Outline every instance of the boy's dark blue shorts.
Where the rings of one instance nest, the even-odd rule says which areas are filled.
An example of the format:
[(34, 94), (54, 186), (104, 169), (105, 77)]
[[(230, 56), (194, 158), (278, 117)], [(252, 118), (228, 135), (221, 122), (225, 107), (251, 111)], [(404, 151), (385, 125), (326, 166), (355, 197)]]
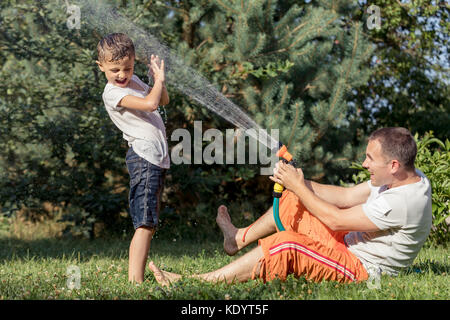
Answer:
[(146, 160), (137, 155), (130, 146), (126, 156), (126, 163), (128, 171), (130, 175), (130, 188), (129, 197), (130, 213), (135, 230), (136, 229), (142, 226), (156, 228), (158, 224), (160, 205), (160, 201), (162, 193), (165, 175), (167, 170), (152, 164)]

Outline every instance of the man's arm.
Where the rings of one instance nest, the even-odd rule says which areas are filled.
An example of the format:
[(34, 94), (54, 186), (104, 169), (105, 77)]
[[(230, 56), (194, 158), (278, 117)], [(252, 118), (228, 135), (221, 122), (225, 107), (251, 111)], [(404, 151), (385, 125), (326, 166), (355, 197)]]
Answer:
[[(337, 197), (341, 188), (323, 187), (313, 184), (308, 187), (304, 179), (302, 169), (297, 170), (289, 165), (281, 164), (277, 172), (274, 176), (269, 178), (273, 181), (280, 183), (297, 195), (309, 212), (315, 216), (323, 223), (331, 229), (335, 231), (377, 231), (379, 229), (365, 214), (360, 203), (349, 208), (343, 209), (332, 203), (326, 201), (317, 195), (321, 193), (324, 197), (328, 196), (338, 202)], [(341, 203), (360, 202), (364, 197), (368, 198), (366, 187), (358, 185), (351, 193), (360, 198), (354, 201), (347, 199)], [(343, 198), (350, 196), (347, 193)], [(317, 189), (314, 191), (314, 186)]]
[(339, 208), (336, 206), (323, 200), (316, 195), (304, 184), (300, 184), (291, 190), (300, 198), (303, 204), (307, 209), (310, 212), (333, 231), (376, 231), (380, 229), (367, 217), (362, 208), (361, 204), (349, 208), (343, 209)]
[(315, 194), (321, 199), (334, 205), (340, 208), (349, 208), (361, 204), (365, 203), (368, 198), (370, 194), (370, 189), (366, 182), (350, 187), (344, 187), (329, 185), (322, 184), (305, 179), (305, 185)]

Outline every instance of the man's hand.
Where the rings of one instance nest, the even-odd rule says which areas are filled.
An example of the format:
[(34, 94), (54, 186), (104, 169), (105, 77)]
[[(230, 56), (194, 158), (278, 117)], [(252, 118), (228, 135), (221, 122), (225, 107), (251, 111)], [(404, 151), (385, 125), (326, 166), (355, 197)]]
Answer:
[(303, 172), (300, 168), (296, 169), (291, 165), (287, 164), (282, 161), (279, 161), (276, 166), (274, 170), (274, 175), (269, 177), (273, 181), (283, 185), (286, 188), (293, 191), (300, 185), (304, 184), (304, 177)]

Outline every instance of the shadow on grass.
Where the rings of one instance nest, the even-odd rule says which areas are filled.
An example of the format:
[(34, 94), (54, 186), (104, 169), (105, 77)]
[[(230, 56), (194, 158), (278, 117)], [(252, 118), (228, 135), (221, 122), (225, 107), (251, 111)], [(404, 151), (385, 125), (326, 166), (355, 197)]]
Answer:
[[(131, 236), (123, 239), (117, 238), (101, 238), (92, 240), (63, 238), (47, 238), (32, 240), (26, 240), (8, 237), (0, 237), (0, 263), (16, 260), (39, 259), (60, 259), (77, 260), (81, 262), (89, 260), (94, 257), (97, 258), (128, 259), (128, 253)], [(174, 241), (156, 238), (152, 241), (150, 254), (154, 256), (162, 256), (175, 259), (180, 259), (185, 256), (204, 258), (211, 258), (223, 252), (223, 248), (221, 243), (217, 241), (204, 241), (200, 242), (192, 240), (180, 240)], [(418, 260), (411, 266), (404, 270), (401, 274), (408, 275), (420, 275), (432, 273), (437, 275), (450, 274), (450, 264), (442, 261), (437, 261), (433, 259)]]
[[(103, 239), (103, 238), (91, 240), (79, 239), (68, 239), (48, 238), (33, 240), (26, 240), (14, 238), (4, 237), (0, 239), (0, 263), (7, 261), (21, 259), (33, 259), (49, 258), (59, 259), (63, 258), (70, 259), (76, 259), (82, 261), (86, 261), (93, 257), (100, 258), (128, 259), (128, 254), (131, 238), (121, 239), (114, 238), (110, 239)], [(151, 254), (158, 255), (171, 256), (175, 258), (180, 258), (187, 255), (194, 256), (201, 255), (205, 257), (214, 256), (217, 249), (220, 249), (220, 244), (215, 242), (208, 242), (200, 244), (198, 242), (186, 240), (179, 240), (175, 242), (167, 240), (153, 239), (151, 246)]]
[(443, 263), (438, 261), (427, 259), (427, 260), (414, 263), (413, 265), (407, 268), (404, 272), (405, 275), (416, 274), (433, 273), (437, 275), (448, 274), (450, 273), (450, 265), (447, 263)]

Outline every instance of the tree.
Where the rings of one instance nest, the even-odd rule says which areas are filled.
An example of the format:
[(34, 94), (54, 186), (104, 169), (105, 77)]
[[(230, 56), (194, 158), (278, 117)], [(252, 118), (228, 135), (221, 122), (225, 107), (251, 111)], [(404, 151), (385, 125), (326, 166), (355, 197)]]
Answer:
[(0, 37), (0, 73), (3, 80), (0, 85), (0, 127), (2, 131), (0, 137), (0, 206), (3, 211), (10, 214), (18, 210), (25, 211), (32, 215), (45, 213), (44, 204), (50, 204), (51, 211), (61, 211), (77, 225), (73, 233), (89, 236), (95, 220), (104, 221), (112, 230), (120, 225), (120, 212), (126, 208), (126, 195), (122, 191), (126, 185), (126, 177), (122, 160), (123, 150), (119, 133), (114, 130), (101, 101), (102, 86), (98, 73), (93, 63), (96, 40), (87, 29), (71, 30), (66, 25), (67, 16), (64, 3), (25, 1), (2, 1), (0, 5), (1, 10)]
[(187, 63), (196, 67), (217, 85), (223, 93), (251, 114), (258, 124), (267, 129), (280, 128), (280, 139), (306, 168), (307, 174), (317, 179), (324, 178), (326, 171), (328, 182), (337, 181), (339, 171), (348, 166), (355, 153), (350, 143), (355, 134), (346, 118), (348, 108), (347, 101), (349, 90), (366, 83), (371, 70), (364, 64), (371, 56), (373, 49), (362, 33), (362, 23), (342, 18), (345, 14), (355, 8), (344, 1), (331, 2), (319, 1), (317, 5), (285, 1), (250, 1), (246, 2), (217, 0), (219, 1), (167, 1), (159, 4), (173, 14), (165, 14), (164, 27), (173, 30), (181, 25), (180, 37), (171, 42), (182, 56), (186, 57)]
[(422, 135), (430, 129), (434, 130), (435, 136), (443, 140), (450, 135), (450, 124), (449, 63), (450, 59), (447, 49), (449, 45), (449, 5), (444, 1), (361, 1), (360, 7), (353, 13), (356, 18), (363, 20), (368, 18), (367, 10), (370, 5), (378, 5), (381, 15), (380, 29), (365, 29), (366, 37), (377, 46), (373, 59), (369, 63), (374, 72), (367, 84), (354, 90), (355, 111), (355, 117), (363, 120), (363, 127), (368, 133), (381, 126), (402, 126)]

